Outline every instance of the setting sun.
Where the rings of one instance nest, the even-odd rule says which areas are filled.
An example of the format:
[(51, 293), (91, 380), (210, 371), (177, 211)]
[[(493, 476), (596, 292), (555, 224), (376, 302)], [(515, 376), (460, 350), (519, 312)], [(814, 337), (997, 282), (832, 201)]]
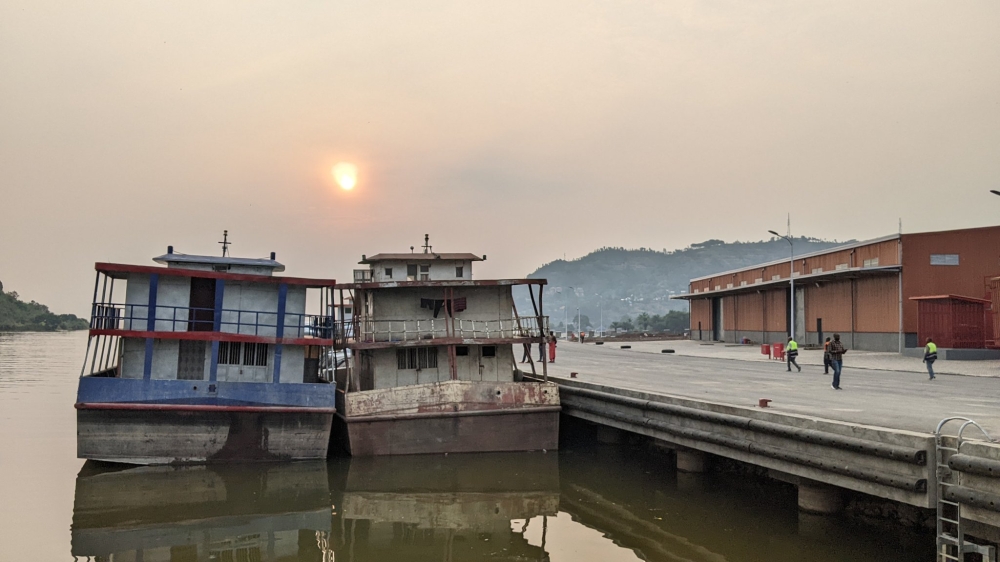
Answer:
[(346, 162), (342, 162), (335, 165), (332, 169), (332, 173), (337, 183), (342, 189), (347, 190), (353, 189), (357, 181), (357, 169), (355, 165)]

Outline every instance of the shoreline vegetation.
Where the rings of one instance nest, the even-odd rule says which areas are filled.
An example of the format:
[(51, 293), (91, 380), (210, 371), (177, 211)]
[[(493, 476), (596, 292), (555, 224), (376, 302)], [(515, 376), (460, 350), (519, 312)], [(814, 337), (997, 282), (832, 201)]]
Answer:
[(50, 332), (84, 330), (89, 327), (88, 321), (71, 314), (54, 314), (46, 306), (34, 301), (23, 302), (16, 291), (4, 292), (2, 282), (0, 282), (0, 332)]

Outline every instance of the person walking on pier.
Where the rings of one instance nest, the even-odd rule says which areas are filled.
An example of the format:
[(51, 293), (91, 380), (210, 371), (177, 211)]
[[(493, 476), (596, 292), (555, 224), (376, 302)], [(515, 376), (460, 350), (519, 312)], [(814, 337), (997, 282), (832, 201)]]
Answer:
[(523, 354), (521, 362), (522, 364), (530, 361), (531, 347), (530, 343), (523, 343)]
[(843, 356), (847, 351), (840, 340), (840, 334), (834, 334), (834, 340), (830, 344), (829, 350), (831, 365), (833, 368), (833, 379), (831, 389), (840, 390), (840, 379), (843, 363)]
[(926, 363), (929, 376), (929, 380), (935, 380), (935, 374), (933, 368), (933, 364), (937, 358), (937, 346), (929, 336), (926, 341), (925, 352), (922, 362)]
[(556, 352), (557, 338), (551, 330), (549, 333), (549, 363), (555, 363)]
[(796, 360), (798, 355), (798, 343), (791, 337), (789, 337), (786, 347), (787, 367), (788, 372), (791, 372), (791, 367), (794, 363), (799, 373), (801, 369)]
[(831, 338), (827, 337), (824, 343), (824, 353), (823, 357), (824, 365), (824, 374), (829, 374), (829, 370), (831, 366), (831, 359), (829, 350), (831, 342)]

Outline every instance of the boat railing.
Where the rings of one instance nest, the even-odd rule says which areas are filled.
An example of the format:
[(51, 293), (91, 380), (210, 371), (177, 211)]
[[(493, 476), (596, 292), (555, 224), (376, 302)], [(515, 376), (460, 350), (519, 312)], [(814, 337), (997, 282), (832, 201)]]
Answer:
[[(93, 305), (90, 328), (97, 330), (145, 331), (168, 332), (218, 332), (266, 337), (278, 337), (278, 313), (274, 311), (263, 311), (204, 308), (184, 306), (156, 305), (150, 330), (150, 309), (149, 305), (100, 303)], [(282, 338), (309, 338), (332, 339), (334, 335), (334, 322), (331, 316), (315, 315), (285, 312), (282, 333)]]
[[(548, 316), (482, 320), (441, 318), (435, 319), (353, 320), (338, 323), (334, 331), (339, 338), (348, 342), (366, 343), (385, 343), (429, 341), (446, 338), (477, 339), (494, 339), (537, 338), (548, 332)], [(340, 338), (341, 333), (346, 337)]]

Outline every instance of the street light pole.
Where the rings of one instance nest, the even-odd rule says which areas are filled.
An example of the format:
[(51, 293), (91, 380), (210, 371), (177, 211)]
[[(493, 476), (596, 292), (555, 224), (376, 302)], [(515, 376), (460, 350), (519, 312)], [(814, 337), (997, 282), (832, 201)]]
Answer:
[(794, 275), (794, 245), (790, 236), (783, 236), (772, 230), (768, 230), (769, 233), (788, 242), (790, 246), (790, 315), (790, 332), (789, 336), (794, 339), (795, 335), (795, 319), (796, 315), (795, 300)]

